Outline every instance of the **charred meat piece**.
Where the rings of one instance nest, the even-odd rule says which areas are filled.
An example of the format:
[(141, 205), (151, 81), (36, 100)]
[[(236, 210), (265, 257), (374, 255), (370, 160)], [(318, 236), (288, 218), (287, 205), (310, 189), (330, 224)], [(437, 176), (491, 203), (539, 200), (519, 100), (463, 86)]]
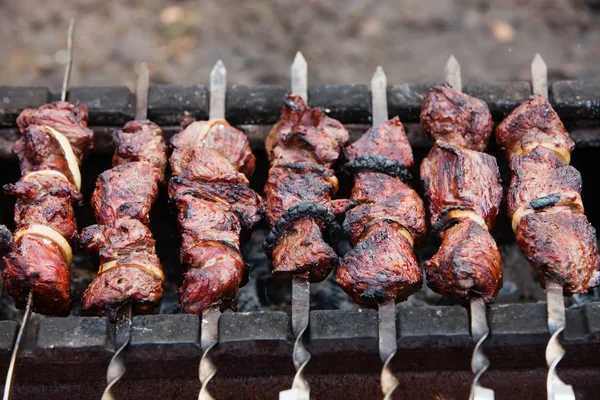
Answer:
[(487, 146), (493, 127), (492, 117), (485, 102), (455, 90), (446, 84), (434, 88), (429, 92), (424, 101), (420, 117), (422, 125), (434, 141), (442, 139), (452, 145), (483, 152)]
[(169, 195), (178, 212), (177, 222), (181, 236), (181, 256), (184, 273), (184, 279), (179, 291), (180, 306), (185, 313), (201, 314), (203, 310), (216, 305), (222, 309), (235, 307), (236, 294), (244, 279), (246, 267), (240, 252), (240, 237), (243, 231), (250, 232), (263, 217), (264, 207), (261, 197), (251, 189), (247, 178), (254, 170), (255, 160), (244, 133), (232, 127), (225, 121), (194, 121), (171, 139), (174, 150), (169, 162), (173, 175), (169, 184)]
[(171, 140), (171, 145), (174, 149), (197, 148), (203, 148), (212, 149), (228, 160), (235, 170), (247, 176), (251, 176), (255, 168), (255, 158), (251, 151), (248, 139), (244, 133), (233, 127), (225, 120), (213, 120), (209, 121), (195, 121), (186, 125), (183, 130), (176, 135)]
[(25, 133), (26, 128), (32, 125), (36, 125), (46, 127), (50, 127), (59, 132), (67, 138), (80, 164), (83, 158), (93, 147), (93, 131), (87, 128), (88, 109), (86, 105), (75, 105), (62, 101), (44, 105), (36, 109), (26, 109), (21, 113), (17, 119), (17, 124), (22, 134)]
[(93, 144), (93, 132), (87, 128), (87, 107), (75, 106), (65, 102), (44, 105), (37, 109), (27, 109), (22, 112), (17, 121), (22, 135), (12, 148), (20, 160), (22, 177), (18, 183), (4, 186), (6, 193), (17, 196), (15, 208), (15, 221), (17, 228), (11, 246), (2, 245), (8, 252), (4, 257), (3, 278), (8, 292), (14, 299), (18, 307), (23, 308), (26, 304), (29, 293), (33, 292), (33, 311), (48, 315), (65, 316), (69, 314), (71, 304), (70, 293), (70, 264), (72, 260), (72, 244), (76, 243), (78, 236), (73, 204), (82, 202), (78, 190), (81, 180), (79, 169), (82, 158)]
[(442, 244), (437, 253), (426, 263), (427, 279), (428, 286), (443, 296), (448, 296), (467, 301), (471, 297), (482, 298), (488, 303), (494, 300), (502, 286), (502, 264), (500, 254), (493, 238), (486, 229), (468, 217), (455, 220), (453, 225), (441, 233)]
[(544, 286), (546, 279), (553, 279), (563, 286), (565, 294), (583, 293), (600, 283), (600, 276), (596, 231), (589, 223), (585, 215), (573, 213), (570, 209), (552, 207), (544, 211), (523, 216), (516, 230), (517, 242), (528, 261), (538, 275)]
[(503, 194), (499, 171), (495, 158), (482, 152), (487, 146), (492, 128), (492, 119), (486, 104), (482, 101), (455, 90), (446, 85), (432, 89), (425, 98), (421, 115), (421, 123), (435, 143), (430, 152), (421, 165), (420, 174), (429, 203), (430, 219), (433, 229), (439, 236), (442, 242), (436, 254), (426, 264), (427, 285), (436, 292), (466, 302), (478, 297), (489, 303), (494, 300), (502, 286), (502, 265), (497, 245), (489, 232), (494, 226)]
[(140, 221), (130, 218), (120, 218), (113, 223), (105, 225), (92, 225), (83, 230), (81, 236), (81, 244), (84, 250), (98, 255), (100, 270), (96, 278), (85, 291), (82, 300), (82, 307), (86, 314), (104, 316), (114, 321), (117, 316), (118, 309), (126, 301), (131, 301), (135, 314), (146, 314), (156, 312), (163, 292), (162, 285), (160, 261), (155, 252), (155, 242), (149, 229)]
[(581, 196), (581, 176), (576, 169), (568, 165), (574, 145), (558, 116), (545, 97), (534, 96), (514, 110), (496, 129), (496, 140), (510, 163), (512, 175), (507, 204), (517, 242), (544, 286), (548, 279), (561, 283), (565, 295), (583, 293), (600, 283), (600, 267), (595, 230), (585, 216)]
[(431, 225), (438, 230), (443, 230), (448, 217), (448, 213), (453, 210), (471, 210), (482, 217), (489, 230), (494, 227), (503, 194), (499, 170), (495, 158), (490, 155), (451, 144), (443, 140), (437, 140), (430, 152), (421, 165), (421, 177), (429, 202)]
[[(380, 302), (392, 298), (398, 301), (403, 301), (422, 286), (422, 272), (413, 252), (413, 243), (422, 241), (426, 233), (425, 209), (422, 201), (414, 190), (398, 177), (379, 172), (373, 172), (366, 162), (364, 171), (356, 170), (351, 199), (359, 205), (348, 212), (344, 221), (344, 228), (353, 247), (343, 258), (335, 274), (336, 281), (358, 304), (374, 307)], [(402, 125), (397, 117), (370, 129), (357, 141), (346, 148), (345, 152), (348, 162), (378, 156), (385, 160), (394, 161), (407, 168), (413, 166), (413, 153)]]
[(118, 219), (128, 217), (137, 219), (144, 224), (149, 224), (149, 212), (158, 194), (158, 178), (165, 173), (157, 174), (153, 165), (147, 162), (130, 162), (130, 163), (118, 165), (100, 174), (96, 183), (96, 188), (92, 196), (91, 202), (94, 210), (97, 223), (104, 225), (114, 224)]
[(162, 182), (164, 178), (164, 173), (167, 163), (167, 145), (159, 126), (150, 121), (139, 121), (135, 120), (129, 122), (124, 126), (123, 130), (116, 133), (114, 140), (116, 146), (113, 158), (113, 166), (121, 165), (139, 161), (144, 161), (151, 164), (154, 167), (157, 174), (157, 181)]
[(336, 253), (324, 239), (322, 230), (327, 228), (322, 221), (303, 213), (286, 214), (290, 209), (300, 205), (309, 213), (311, 203), (323, 206), (332, 213), (344, 209), (346, 205), (336, 204), (332, 199), (337, 190), (338, 181), (330, 167), (338, 158), (349, 138), (348, 133), (341, 123), (324, 115), (320, 109), (309, 109), (301, 98), (291, 94), (282, 110), (282, 118), (272, 129), (266, 141), (266, 148), (271, 163), (271, 167), (265, 188), (267, 221), (273, 229), (281, 218), (293, 218), (289, 227), (284, 232), (279, 232), (272, 250), (268, 252), (272, 257), (274, 276), (289, 278), (298, 273), (308, 273), (312, 282), (322, 281), (338, 263)]
[(108, 317), (112, 322), (116, 320), (119, 308), (130, 301), (134, 314), (145, 314), (157, 312), (163, 292), (162, 284), (164, 279), (161, 263), (156, 254), (154, 240), (148, 227), (150, 210), (158, 194), (159, 185), (164, 178), (167, 159), (167, 147), (160, 128), (150, 121), (131, 121), (125, 125), (124, 129), (115, 135), (116, 150), (113, 159), (113, 168), (102, 173), (98, 178), (91, 202), (98, 225), (89, 226), (82, 231), (81, 238), (82, 247), (98, 261), (99, 271), (96, 278), (85, 291), (82, 298), (82, 309), (85, 314)]
[(524, 153), (531, 152), (538, 144), (554, 151), (568, 165), (570, 161), (570, 154), (574, 148), (574, 144), (557, 114), (547, 99), (540, 95), (535, 95), (515, 109), (496, 129), (496, 141), (508, 161)]

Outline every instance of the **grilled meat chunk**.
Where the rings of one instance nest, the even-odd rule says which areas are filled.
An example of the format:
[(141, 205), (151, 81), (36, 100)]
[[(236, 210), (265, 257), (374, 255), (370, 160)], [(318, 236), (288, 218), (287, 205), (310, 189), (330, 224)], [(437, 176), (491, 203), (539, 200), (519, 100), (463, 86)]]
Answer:
[(454, 220), (454, 224), (440, 234), (442, 242), (440, 249), (430, 260), (426, 262), (427, 280), (428, 285), (441, 295), (467, 300), (473, 297), (480, 297), (489, 302), (494, 300), (502, 286), (502, 264), (500, 254), (493, 238), (486, 229), (470, 218), (465, 217)]
[[(302, 99), (295, 95), (290, 95), (282, 110), (282, 118), (272, 129), (266, 141), (266, 148), (271, 163), (271, 167), (265, 188), (267, 220), (272, 227), (294, 207), (303, 204), (319, 204), (326, 207), (331, 213), (345, 209), (348, 203), (340, 204), (331, 200), (338, 188), (338, 181), (330, 167), (336, 161), (349, 138), (348, 134), (342, 124), (326, 116), (318, 109), (309, 109)], [(273, 273), (278, 277), (289, 278), (298, 273), (308, 273), (312, 282), (322, 281), (337, 263), (337, 257), (334, 251), (324, 239), (321, 231), (325, 228), (323, 221), (299, 213), (293, 216), (294, 220), (290, 227), (277, 237), (272, 253)]]
[(565, 295), (583, 293), (600, 283), (600, 267), (595, 230), (585, 216), (581, 196), (581, 176), (576, 169), (568, 165), (574, 145), (558, 116), (546, 98), (539, 96), (532, 96), (509, 115), (496, 129), (496, 139), (510, 163), (512, 175), (507, 204), (517, 241), (523, 253), (544, 285), (549, 278), (561, 284)]
[(240, 236), (243, 231), (251, 231), (261, 219), (264, 213), (262, 198), (251, 189), (247, 178), (254, 170), (255, 160), (244, 133), (232, 127), (225, 121), (199, 121), (189, 125), (171, 139), (174, 150), (169, 162), (173, 175), (169, 184), (169, 195), (178, 212), (177, 222), (182, 239), (181, 246), (181, 256), (184, 273), (184, 279), (179, 291), (180, 305), (184, 312), (199, 314), (204, 310), (215, 305), (223, 309), (235, 306), (236, 294), (243, 281), (246, 268), (240, 252)]
[(133, 218), (124, 217), (103, 225), (92, 225), (82, 230), (81, 237), (81, 245), (84, 250), (97, 255), (100, 266), (100, 270), (96, 278), (85, 291), (82, 300), (82, 308), (86, 314), (104, 316), (113, 321), (117, 319), (118, 308), (128, 301), (132, 303), (134, 314), (145, 314), (157, 312), (163, 291), (161, 275), (161, 265), (155, 251), (155, 242), (149, 229), (142, 222)]
[(421, 178), (429, 201), (430, 221), (435, 230), (444, 230), (444, 224), (448, 222), (448, 213), (453, 210), (471, 210), (482, 217), (489, 229), (493, 229), (503, 195), (499, 170), (495, 158), (490, 155), (451, 144), (443, 140), (437, 140), (428, 155), (421, 164)]
[(114, 141), (116, 146), (113, 158), (113, 166), (121, 165), (139, 161), (144, 161), (151, 164), (154, 168), (157, 174), (157, 181), (162, 182), (164, 178), (164, 173), (167, 163), (167, 145), (159, 126), (151, 121), (135, 121), (130, 121), (124, 126), (123, 130), (116, 133)]
[(570, 161), (570, 154), (574, 148), (574, 144), (556, 112), (546, 98), (540, 95), (535, 95), (515, 109), (496, 129), (496, 142), (509, 162), (514, 158), (522, 154), (530, 152), (538, 145), (551, 149), (568, 165)]
[(159, 177), (165, 174), (158, 174), (152, 164), (144, 161), (140, 161), (118, 165), (100, 174), (96, 183), (96, 188), (92, 196), (91, 202), (94, 210), (97, 223), (104, 225), (114, 224), (118, 219), (127, 217), (136, 218), (144, 224), (149, 224), (149, 212), (158, 194)]
[(88, 109), (86, 105), (74, 105), (67, 102), (60, 101), (44, 105), (36, 109), (24, 109), (17, 119), (17, 124), (22, 134), (25, 133), (26, 128), (32, 125), (51, 127), (65, 136), (68, 140), (80, 164), (85, 155), (93, 148), (93, 131), (87, 128)]
[(84, 292), (82, 300), (82, 309), (85, 314), (104, 316), (115, 322), (120, 307), (130, 301), (134, 314), (145, 314), (157, 312), (163, 292), (164, 274), (155, 250), (155, 242), (148, 227), (150, 210), (158, 195), (159, 185), (163, 181), (167, 160), (167, 147), (160, 128), (150, 121), (130, 121), (115, 137), (116, 150), (113, 159), (113, 167), (98, 176), (91, 202), (95, 215), (97, 224), (86, 228), (82, 231), (81, 244), (86, 251), (96, 256), (99, 266), (99, 271), (96, 278)]
[(453, 145), (482, 152), (486, 148), (493, 129), (493, 123), (491, 115), (485, 102), (455, 90), (446, 84), (434, 88), (429, 92), (424, 101), (420, 117), (422, 125), (434, 141), (442, 139)]
[[(413, 252), (413, 243), (422, 241), (426, 233), (425, 209), (422, 201), (414, 190), (398, 177), (379, 172), (372, 172), (365, 163), (365, 171), (355, 171), (354, 182), (351, 199), (359, 205), (348, 212), (344, 221), (344, 228), (353, 247), (340, 262), (335, 274), (336, 281), (358, 304), (375, 307), (377, 303), (389, 298), (402, 301), (421, 287), (422, 281), (422, 272)], [(397, 162), (406, 168), (413, 167), (413, 153), (402, 125), (397, 117), (370, 129), (357, 141), (345, 149), (346, 158), (350, 163), (357, 159), (377, 156), (384, 160)]]
[(18, 183), (4, 186), (6, 193), (17, 196), (15, 208), (15, 222), (17, 227), (13, 244), (5, 249), (10, 251), (4, 255), (3, 277), (8, 292), (14, 299), (18, 307), (23, 308), (26, 304), (29, 293), (33, 292), (33, 311), (48, 315), (65, 316), (69, 314), (71, 304), (70, 293), (70, 265), (72, 258), (71, 244), (77, 242), (77, 227), (72, 204), (81, 202), (82, 198), (78, 191), (80, 180), (79, 166), (85, 153), (91, 148), (93, 141), (93, 132), (87, 128), (87, 107), (75, 106), (63, 101), (45, 105), (37, 109), (25, 109), (16, 120), (22, 135), (12, 148), (20, 160), (22, 177)]
[(421, 123), (435, 143), (429, 154), (421, 165), (420, 174), (429, 203), (430, 219), (432, 226), (442, 241), (437, 253), (426, 264), (427, 285), (438, 293), (466, 302), (474, 298), (482, 298), (486, 303), (494, 300), (502, 286), (502, 265), (497, 245), (489, 232), (494, 226), (503, 194), (499, 171), (495, 158), (482, 152), (487, 147), (493, 123), (488, 109), (484, 102), (457, 91), (447, 86), (433, 88), (425, 98), (421, 116)]

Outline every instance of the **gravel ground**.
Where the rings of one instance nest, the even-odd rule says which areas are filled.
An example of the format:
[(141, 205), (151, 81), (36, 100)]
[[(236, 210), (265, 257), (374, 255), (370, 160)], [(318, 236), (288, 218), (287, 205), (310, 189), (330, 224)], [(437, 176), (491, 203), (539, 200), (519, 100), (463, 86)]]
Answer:
[(377, 65), (384, 65), (390, 83), (409, 81), (422, 82), (442, 81), (444, 60), (453, 52), (462, 64), (464, 81), (500, 81), (529, 78), (529, 62), (537, 50), (546, 59), (552, 78), (577, 78), (598, 77), (597, 62), (600, 58), (600, 14), (593, 4), (598, 0), (505, 0), (501, 1), (445, 0), (366, 1), (362, 0), (262, 1), (237, 0), (168, 2), (163, 0), (106, 2), (87, 0), (56, 2), (33, 0), (10, 1), (0, 0), (0, 36), (0, 84), (25, 85), (48, 85), (56, 91), (60, 86), (65, 56), (66, 32), (69, 18), (77, 18), (75, 68), (72, 85), (134, 85), (135, 65), (143, 61), (150, 63), (153, 83), (206, 83), (211, 66), (220, 58), (227, 64), (231, 84), (270, 83), (286, 83), (289, 65), (296, 51), (301, 50), (309, 61), (310, 83), (367, 83)]

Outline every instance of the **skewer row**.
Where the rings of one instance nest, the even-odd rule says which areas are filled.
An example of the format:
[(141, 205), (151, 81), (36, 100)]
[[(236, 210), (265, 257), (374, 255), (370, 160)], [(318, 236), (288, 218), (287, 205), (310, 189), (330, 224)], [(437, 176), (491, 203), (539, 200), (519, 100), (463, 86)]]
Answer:
[[(294, 362), (298, 371), (302, 371), (306, 365), (310, 356), (302, 351), (303, 334), (306, 330), (309, 321), (308, 296), (295, 296), (294, 303), (300, 300), (303, 304), (293, 304), (293, 310), (302, 310), (302, 317), (298, 319), (292, 314), (292, 327), (296, 340), (296, 347), (300, 347), (300, 351), (294, 350)], [(226, 116), (225, 105), (225, 96), (224, 68), (218, 63), (211, 77), (211, 103), (209, 116), (211, 120), (220, 119)], [(207, 358), (208, 351), (221, 340), (217, 341), (215, 335), (211, 334), (211, 340), (205, 339), (206, 333), (216, 332), (220, 324), (218, 318), (211, 315), (218, 311), (218, 307), (214, 312), (210, 312), (202, 316), (202, 348), (205, 352), (203, 360)], [(308, 93), (306, 79), (306, 63), (302, 64), (302, 58), (298, 58), (292, 69), (292, 91), (308, 99)], [(379, 317), (380, 328), (379, 335), (381, 344), (382, 335), (389, 336), (387, 331), (381, 330), (381, 326), (386, 326), (390, 329), (395, 329), (394, 321), (397, 313), (389, 309), (393, 302), (378, 306), (386, 312), (380, 312)], [(280, 399), (304, 399), (309, 397), (307, 384), (300, 373), (297, 381), (295, 380), (292, 392), (282, 393)], [(200, 365), (200, 375), (203, 386), (198, 399), (213, 399), (206, 390), (207, 383), (216, 371), (213, 362), (208, 362)], [(373, 122), (386, 119), (387, 105), (382, 109), (382, 99), (388, 100), (373, 88), (374, 98)], [(448, 80), (456, 87), (461, 88), (460, 70), (456, 61), (451, 59), (447, 69)], [(18, 336), (13, 359), (9, 373), (9, 383), (13, 373), (16, 357), (18, 353), (17, 349), (24, 331), (31, 306), (32, 297), (30, 295), (24, 321), (21, 325), (21, 331)], [(390, 371), (384, 369), (385, 373), (382, 376), (382, 383), (385, 399), (390, 396), (397, 383), (390, 384), (389, 380), (393, 377)], [(121, 349), (125, 348), (129, 342), (132, 322), (131, 303), (121, 315), (125, 315), (126, 327), (125, 334), (127, 338), (123, 343)], [(140, 91), (137, 97), (136, 118), (140, 119), (145, 117), (146, 106), (149, 102)], [(294, 279), (294, 290), (308, 293), (308, 276), (301, 279)], [(120, 373), (111, 373), (109, 368), (108, 378), (109, 386), (115, 383), (122, 374), (118, 376), (123, 370), (123, 361), (119, 360), (117, 368)], [(549, 398), (553, 398), (553, 393), (562, 383), (554, 377), (549, 378), (548, 388)], [(480, 308), (471, 305), (471, 318), (479, 319), (477, 324), (472, 322), (472, 326), (481, 325), (481, 318), (485, 319), (485, 315), (481, 317)], [(534, 69), (534, 93), (547, 93), (547, 88), (540, 89), (538, 70)], [(475, 390), (470, 397), (475, 399), (493, 398), (493, 393)], [(387, 348), (385, 358), (382, 352), (382, 359), (387, 366), (395, 350), (391, 352)], [(487, 335), (489, 328), (483, 327), (481, 331), (476, 333), (474, 327), (472, 334), (481, 337)], [(488, 365), (473, 368), (478, 378)], [(552, 356), (548, 359), (549, 367), (552, 363), (550, 374), (554, 374), (555, 360)], [(10, 383), (5, 392), (5, 399), (10, 398)], [(385, 90), (387, 86), (381, 80), (377, 83)], [(62, 94), (63, 101), (68, 92), (64, 86)], [(70, 64), (65, 77), (65, 82), (68, 86), (68, 76)], [(552, 330), (555, 322), (549, 321), (549, 326)], [(483, 356), (475, 350), (474, 356)], [(147, 78), (146, 76), (145, 92), (147, 93)], [(117, 337), (121, 331), (121, 328), (117, 328)], [(218, 84), (219, 80), (222, 90), (218, 90)], [(296, 325), (301, 323), (303, 326), (297, 327)], [(393, 333), (392, 337), (396, 337), (397, 333)], [(572, 392), (569, 398), (574, 398)], [(477, 343), (478, 348), (481, 343)], [(209, 372), (207, 376), (206, 368)], [(112, 398), (107, 394), (107, 398)], [(382, 73), (379, 71), (380, 78)]]

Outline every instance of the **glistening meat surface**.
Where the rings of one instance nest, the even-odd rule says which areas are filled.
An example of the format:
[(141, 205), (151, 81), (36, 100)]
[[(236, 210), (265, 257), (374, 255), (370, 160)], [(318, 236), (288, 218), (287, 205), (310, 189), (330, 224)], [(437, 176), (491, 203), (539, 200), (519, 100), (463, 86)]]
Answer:
[[(403, 301), (422, 286), (422, 271), (412, 249), (414, 242), (421, 242), (426, 233), (425, 209), (422, 201), (414, 190), (398, 177), (379, 172), (372, 172), (366, 163), (364, 171), (356, 170), (351, 199), (359, 205), (347, 212), (344, 222), (344, 228), (353, 247), (340, 262), (335, 274), (336, 281), (358, 304), (371, 306), (388, 299)], [(357, 141), (345, 149), (346, 159), (350, 162), (360, 158), (379, 156), (376, 160), (397, 162), (405, 168), (413, 167), (413, 157), (411, 148), (401, 123), (397, 117), (370, 129)]]
[(172, 138), (171, 143), (174, 149), (170, 162), (173, 175), (169, 184), (169, 195), (178, 212), (177, 221), (181, 237), (181, 256), (184, 278), (179, 294), (180, 306), (184, 312), (199, 314), (213, 305), (223, 309), (235, 306), (236, 294), (244, 279), (246, 268), (240, 252), (240, 236), (243, 231), (251, 231), (264, 216), (264, 207), (261, 197), (249, 188), (248, 176), (254, 171), (255, 161), (244, 133), (232, 127), (225, 121), (196, 121), (185, 126), (183, 130)]
[(273, 229), (281, 218), (291, 219), (291, 225), (284, 231), (279, 233), (271, 253), (274, 275), (283, 278), (290, 278), (296, 274), (308, 274), (314, 283), (323, 280), (337, 264), (337, 256), (330, 244), (323, 238), (324, 221), (311, 216), (298, 214), (290, 215), (295, 206), (306, 205), (320, 205), (325, 207), (330, 214), (344, 209), (345, 205), (331, 200), (337, 191), (338, 181), (330, 167), (338, 158), (349, 137), (347, 132), (341, 123), (324, 115), (321, 110), (309, 108), (299, 96), (290, 95), (282, 110), (281, 120), (273, 127), (266, 141), (266, 148), (271, 165), (265, 189), (267, 221)]

